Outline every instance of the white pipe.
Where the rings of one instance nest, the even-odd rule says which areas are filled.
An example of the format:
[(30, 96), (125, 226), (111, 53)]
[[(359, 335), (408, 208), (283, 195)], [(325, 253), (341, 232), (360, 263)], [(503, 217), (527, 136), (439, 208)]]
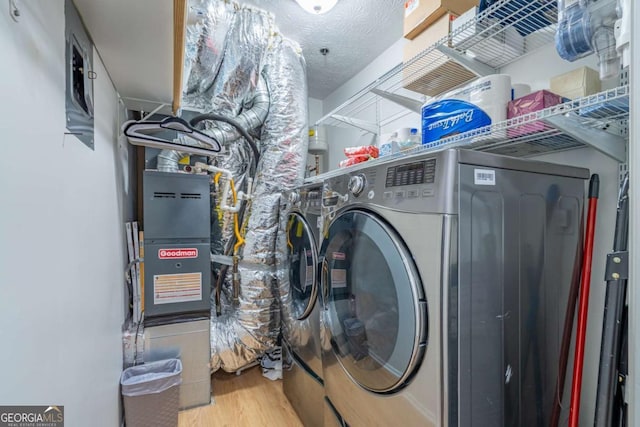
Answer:
[(222, 194), (223, 194), (220, 206), (221, 210), (234, 213), (239, 212), (242, 200), (248, 199), (248, 197), (243, 191), (237, 191), (236, 203), (233, 205), (228, 205), (228, 199), (233, 197), (233, 193), (230, 188), (233, 177), (231, 171), (202, 163), (198, 162), (194, 166), (197, 171), (205, 170), (214, 173), (220, 173), (226, 177), (225, 182)]
[(251, 197), (253, 186), (253, 179), (252, 177), (248, 177), (247, 180), (247, 191), (246, 195), (245, 195), (247, 199), (250, 199)]
[(143, 118), (139, 121), (142, 122), (147, 121), (150, 117), (157, 113), (168, 104), (163, 103), (161, 104), (149, 113)]
[(616, 32), (615, 36), (616, 40), (616, 48), (621, 58), (622, 67), (625, 68), (629, 66), (631, 58), (630, 57), (630, 42), (631, 24), (630, 20), (631, 10), (631, 0), (618, 0), (619, 18), (616, 22), (615, 28)]

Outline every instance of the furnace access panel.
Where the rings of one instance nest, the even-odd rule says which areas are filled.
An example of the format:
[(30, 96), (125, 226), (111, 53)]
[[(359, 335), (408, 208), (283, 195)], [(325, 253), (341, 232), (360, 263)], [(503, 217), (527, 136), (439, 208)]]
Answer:
[(210, 312), (210, 284), (211, 280), (210, 257), (210, 188), (208, 175), (194, 175), (179, 173), (169, 173), (154, 171), (145, 171), (143, 176), (145, 257), (144, 264), (145, 277), (144, 314), (146, 319), (193, 313)]

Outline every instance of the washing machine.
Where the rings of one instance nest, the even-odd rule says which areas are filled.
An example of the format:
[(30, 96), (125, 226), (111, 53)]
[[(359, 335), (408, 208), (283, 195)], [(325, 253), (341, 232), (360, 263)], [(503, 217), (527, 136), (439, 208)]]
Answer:
[(320, 313), (318, 268), (319, 262), (318, 253), (321, 237), (319, 230), (321, 215), (321, 207), (322, 183), (305, 185), (286, 194), (288, 218), (286, 228), (288, 277), (290, 286), (290, 301), (285, 301), (287, 308), (283, 313), (283, 386), (284, 392), (304, 425), (312, 427), (323, 425), (324, 397), (320, 336)]
[(547, 426), (554, 399), (564, 318), (581, 242), (583, 206), (588, 170), (467, 150), (451, 149), (385, 161), (368, 167), (364, 164), (326, 178), (323, 193), (323, 242), (320, 250), (324, 331), (330, 339), (322, 351), (327, 412), (334, 408), (338, 415), (328, 425), (373, 426)]

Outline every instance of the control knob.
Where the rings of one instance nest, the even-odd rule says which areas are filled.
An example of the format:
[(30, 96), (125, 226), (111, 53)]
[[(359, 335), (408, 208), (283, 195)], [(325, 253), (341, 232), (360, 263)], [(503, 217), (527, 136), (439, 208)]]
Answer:
[(365, 187), (366, 181), (364, 175), (359, 174), (351, 177), (348, 183), (348, 188), (351, 193), (355, 196), (361, 194)]
[(294, 204), (299, 202), (300, 200), (300, 194), (297, 192), (292, 192), (291, 194), (290, 192), (288, 199), (291, 204)]

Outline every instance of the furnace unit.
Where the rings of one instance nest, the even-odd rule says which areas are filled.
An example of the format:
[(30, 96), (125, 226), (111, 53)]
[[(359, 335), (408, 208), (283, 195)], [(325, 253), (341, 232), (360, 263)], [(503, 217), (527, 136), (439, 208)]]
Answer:
[(145, 257), (145, 276), (144, 315), (146, 320), (158, 321), (162, 317), (184, 315), (210, 315), (210, 201), (209, 177), (205, 175), (196, 175), (145, 171), (143, 176)]

